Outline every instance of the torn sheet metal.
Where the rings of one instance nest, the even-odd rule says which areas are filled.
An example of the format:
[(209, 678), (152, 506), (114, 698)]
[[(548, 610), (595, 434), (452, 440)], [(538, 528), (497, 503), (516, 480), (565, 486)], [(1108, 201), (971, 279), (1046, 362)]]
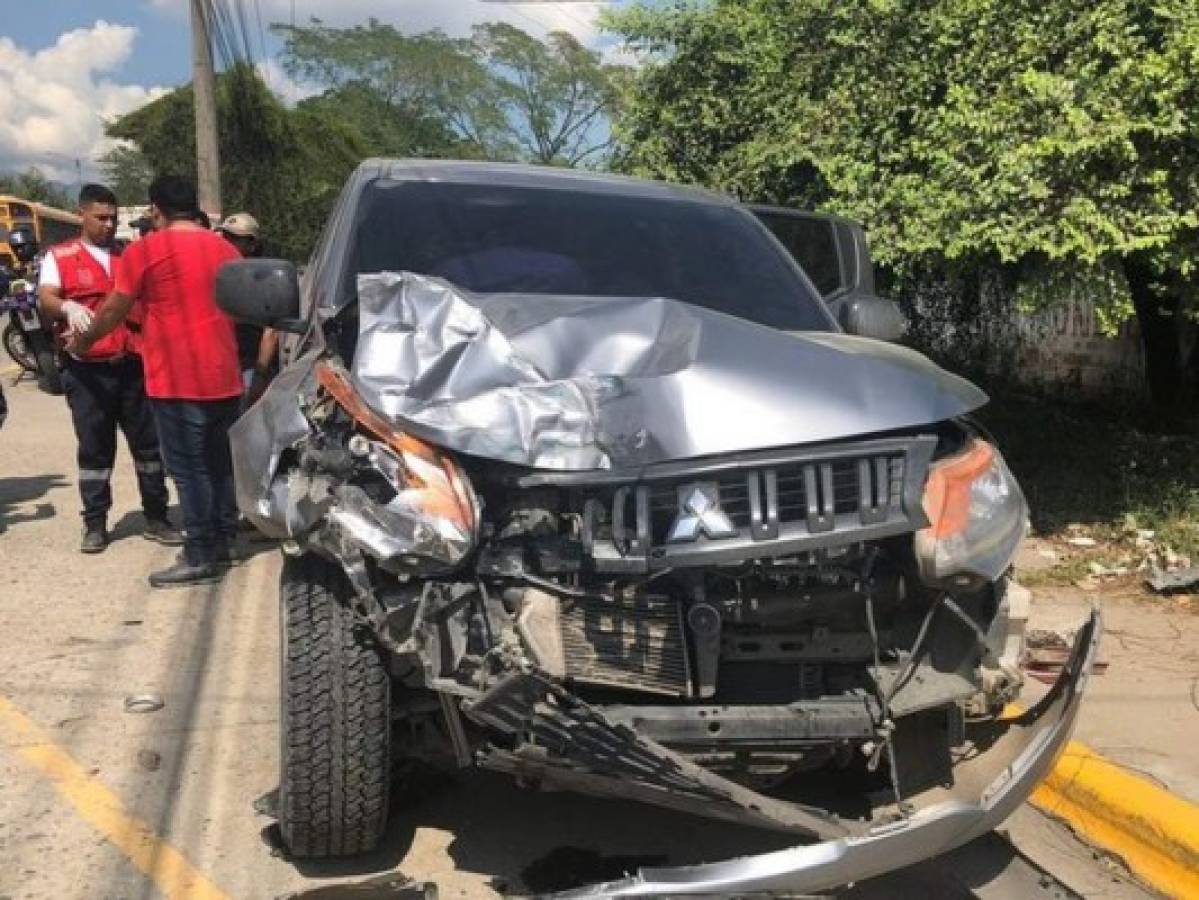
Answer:
[(290, 493), (285, 478), (277, 477), (283, 454), (310, 433), (311, 427), (303, 411), (305, 404), (316, 395), (317, 386), (314, 369), (322, 354), (319, 350), (304, 355), (277, 376), (257, 403), (243, 414), (230, 430), (238, 508), (269, 537), (284, 538), (291, 535), (287, 525)]
[(1069, 738), (1096, 655), (1102, 627), (1097, 609), (1078, 634), (1071, 659), (1061, 679), (1038, 705), (1010, 723), (986, 750), (954, 768), (955, 786), (933, 797), (909, 818), (872, 829), (867, 833), (724, 862), (676, 868), (645, 868), (625, 879), (554, 894), (559, 898), (792, 895), (824, 891), (898, 869), (965, 844), (995, 828), (1021, 804), (1049, 772)]
[(789, 334), (703, 308), (666, 299), (494, 294), (477, 296), (441, 280), (408, 273), (381, 273), (358, 276), (360, 335), (351, 370), (357, 391), (377, 412), (439, 446), (477, 456), (545, 469), (576, 470), (630, 467), (672, 460), (831, 440), (927, 424), (966, 413), (987, 401), (981, 390), (905, 348), (834, 333)]

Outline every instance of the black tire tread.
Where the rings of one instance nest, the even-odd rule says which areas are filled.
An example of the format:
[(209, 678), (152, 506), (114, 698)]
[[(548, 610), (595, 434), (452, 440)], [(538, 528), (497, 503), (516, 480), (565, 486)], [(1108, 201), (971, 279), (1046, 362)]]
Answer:
[(341, 571), (315, 556), (286, 559), (281, 577), (283, 652), (281, 771), (279, 817), (283, 840), (296, 858), (316, 858), (357, 854), (375, 849), (385, 831), (388, 811), (390, 736), (390, 678), (381, 652), (366, 627), (356, 621), (346, 602), (350, 589)]
[[(16, 324), (10, 322), (4, 327), (2, 339), (5, 351), (25, 372), (37, 372), (37, 362), (29, 347), (28, 341), (24, 339)], [(21, 347), (18, 351), (18, 341)]]

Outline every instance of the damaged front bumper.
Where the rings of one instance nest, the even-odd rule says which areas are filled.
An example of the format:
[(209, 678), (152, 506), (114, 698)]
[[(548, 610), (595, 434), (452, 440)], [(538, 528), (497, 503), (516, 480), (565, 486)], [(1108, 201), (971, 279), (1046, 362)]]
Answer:
[(742, 896), (806, 893), (826, 890), (896, 870), (950, 850), (993, 830), (1009, 816), (1048, 774), (1069, 738), (1093, 666), (1102, 629), (1100, 614), (1095, 609), (1077, 637), (1071, 658), (1055, 686), (1038, 705), (1017, 717), (995, 723), (988, 749), (954, 766), (954, 784), (911, 798), (915, 810), (909, 817), (850, 836), (774, 852), (716, 863), (674, 868), (647, 868), (623, 879), (555, 894), (554, 898)]

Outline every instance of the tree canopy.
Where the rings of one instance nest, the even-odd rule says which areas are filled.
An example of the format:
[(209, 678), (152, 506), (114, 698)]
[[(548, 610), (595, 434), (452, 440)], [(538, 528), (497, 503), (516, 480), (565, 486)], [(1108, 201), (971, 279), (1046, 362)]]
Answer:
[(38, 168), (31, 167), (20, 173), (0, 173), (0, 193), (13, 195), (29, 201), (41, 203), (54, 207), (67, 210), (74, 209), (76, 203), (70, 192), (61, 185), (52, 181)]
[(149, 160), (137, 147), (129, 144), (119, 144), (104, 154), (99, 160), (104, 181), (115, 193), (120, 204), (124, 206), (135, 206), (145, 204), (149, 184), (153, 177), (153, 169)]
[(447, 129), (457, 143), (455, 155), (501, 160), (520, 159), (549, 164), (575, 165), (597, 162), (609, 145), (608, 119), (624, 69), (603, 63), (600, 56), (566, 32), (551, 32), (543, 42), (510, 24), (495, 22), (477, 25), (470, 38), (451, 38), (439, 30), (407, 35), (394, 27), (372, 19), (365, 24), (344, 28), (327, 26), (315, 19), (308, 26), (273, 26), (284, 41), (283, 66), (292, 77), (336, 91), (352, 89), (391, 113), (390, 118), (419, 117)]
[[(1179, 323), (1194, 306), (1195, 261), (1199, 243), (1199, 5), (1190, 0), (1099, 0), (1082, 5), (1065, 0), (880, 0), (851, 4), (825, 0), (719, 0), (701, 5), (636, 7), (610, 16), (609, 23), (648, 56), (619, 126), (625, 166), (637, 173), (710, 184), (749, 198), (822, 207), (866, 222), (879, 260), (899, 271), (927, 264), (1001, 267), (1028, 283), (1051, 287), (1073, 281), (1119, 283), (1101, 296), (1116, 317), (1136, 309), (1149, 353), (1151, 383), (1161, 400), (1199, 378), (1199, 351), (1185, 361)], [(1023, 295), (1050, 300), (1052, 289)]]
[[(217, 101), (221, 162), (221, 186), (225, 212), (248, 210), (258, 218), (271, 251), (297, 260), (308, 254), (346, 177), (369, 151), (366, 141), (352, 126), (320, 105), (287, 109), (268, 89), (251, 67), (241, 64), (218, 77)], [(194, 104), (191, 85), (178, 89), (118, 119), (108, 127), (109, 135), (131, 142), (155, 173), (195, 174)]]

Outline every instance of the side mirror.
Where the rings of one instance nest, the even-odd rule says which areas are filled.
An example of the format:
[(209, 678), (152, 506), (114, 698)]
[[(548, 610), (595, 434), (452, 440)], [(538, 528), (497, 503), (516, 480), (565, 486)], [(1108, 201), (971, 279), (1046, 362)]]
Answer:
[(830, 305), (839, 323), (848, 333), (881, 341), (898, 341), (906, 331), (906, 321), (897, 304), (890, 300), (871, 295), (849, 295), (832, 301)]
[(217, 273), (215, 290), (217, 305), (235, 321), (295, 333), (304, 333), (307, 324), (300, 318), (300, 298), (299, 283), (294, 265), (289, 261), (278, 259), (249, 259), (225, 263)]

